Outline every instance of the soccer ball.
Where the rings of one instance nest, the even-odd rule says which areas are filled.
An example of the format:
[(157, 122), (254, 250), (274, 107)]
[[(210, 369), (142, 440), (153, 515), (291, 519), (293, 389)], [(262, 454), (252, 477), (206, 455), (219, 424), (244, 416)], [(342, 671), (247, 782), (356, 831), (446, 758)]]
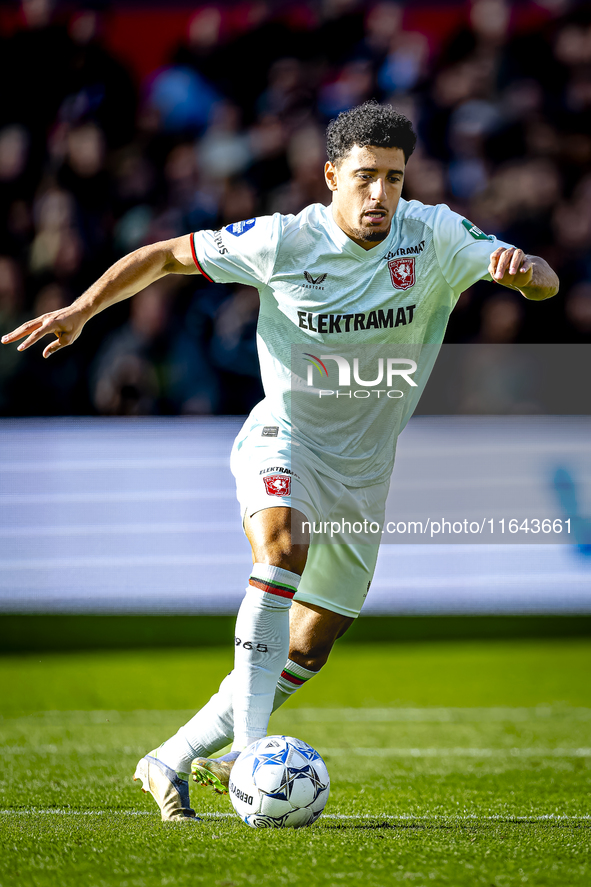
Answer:
[(232, 769), (229, 785), (230, 797), (235, 810), (246, 824), (254, 828), (297, 828), (309, 825), (316, 821), (325, 807), (329, 793), (330, 781), (326, 765), (318, 753), (310, 745), (296, 738), (276, 735), (258, 740), (246, 748), (237, 759)]

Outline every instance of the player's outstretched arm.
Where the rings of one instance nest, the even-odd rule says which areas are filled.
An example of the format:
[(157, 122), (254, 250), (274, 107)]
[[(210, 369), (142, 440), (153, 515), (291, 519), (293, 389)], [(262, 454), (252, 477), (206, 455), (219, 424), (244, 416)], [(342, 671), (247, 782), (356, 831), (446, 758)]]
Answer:
[(64, 347), (73, 343), (79, 336), (86, 322), (92, 317), (111, 305), (134, 295), (152, 283), (171, 273), (186, 274), (200, 273), (193, 259), (189, 234), (181, 237), (143, 247), (125, 256), (108, 269), (90, 288), (69, 306), (43, 315), (28, 322), (2, 337), (2, 344), (9, 344), (27, 336), (17, 349), (25, 350), (45, 336), (52, 333), (57, 338), (45, 347), (42, 356), (47, 357)]
[(525, 298), (538, 301), (544, 300), (557, 294), (559, 287), (559, 280), (556, 274), (544, 259), (531, 255), (525, 255), (522, 250), (514, 248), (507, 249), (500, 247), (490, 255), (489, 272), (494, 281), (502, 285), (520, 291)]

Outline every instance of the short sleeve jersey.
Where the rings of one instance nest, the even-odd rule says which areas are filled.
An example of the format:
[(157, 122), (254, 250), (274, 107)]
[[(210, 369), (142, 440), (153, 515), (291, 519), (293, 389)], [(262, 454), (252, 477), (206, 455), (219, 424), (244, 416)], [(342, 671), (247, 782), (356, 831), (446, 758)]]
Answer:
[[(253, 411), (251, 422), (280, 426), (320, 469), (352, 486), (382, 482), (392, 471), (397, 437), (415, 408), (435, 358), (416, 377), (419, 383), (398, 402), (376, 397), (360, 411), (358, 402), (345, 414), (342, 398), (327, 396), (298, 410), (297, 421), (291, 404), (295, 377), (299, 385), (305, 373), (293, 373), (293, 345), (312, 359), (338, 353), (351, 354), (368, 346), (438, 346), (443, 340), (448, 319), (461, 293), (479, 279), (491, 279), (488, 270), (491, 253), (500, 246), (511, 246), (484, 233), (444, 205), (430, 206), (400, 199), (387, 239), (367, 251), (356, 244), (335, 224), (330, 207), (313, 203), (296, 216), (276, 214), (235, 223), (217, 231), (201, 231), (191, 235), (195, 262), (204, 275), (213, 282), (236, 283), (255, 286), (261, 294), (257, 341), (265, 398)], [(327, 391), (335, 387), (324, 381)]]

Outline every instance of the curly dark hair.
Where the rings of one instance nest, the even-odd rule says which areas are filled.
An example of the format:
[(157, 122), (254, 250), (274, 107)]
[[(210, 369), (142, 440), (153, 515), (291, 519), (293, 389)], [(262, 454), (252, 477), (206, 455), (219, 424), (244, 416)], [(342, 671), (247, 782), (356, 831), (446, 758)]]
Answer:
[(416, 136), (410, 120), (389, 105), (381, 105), (374, 99), (338, 115), (336, 119), (331, 120), (327, 128), (327, 152), (329, 160), (334, 164), (343, 159), (354, 146), (396, 147), (401, 149), (407, 162), (413, 152), (416, 144)]

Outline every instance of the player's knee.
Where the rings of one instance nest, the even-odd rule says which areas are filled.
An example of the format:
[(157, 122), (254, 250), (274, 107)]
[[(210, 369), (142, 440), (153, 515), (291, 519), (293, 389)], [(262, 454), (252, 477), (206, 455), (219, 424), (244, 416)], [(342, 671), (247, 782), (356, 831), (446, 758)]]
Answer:
[(295, 539), (292, 530), (292, 518), (306, 518), (301, 513), (288, 508), (270, 508), (257, 513), (245, 521), (245, 530), (252, 547), (254, 562), (272, 565), (302, 575), (305, 566), (308, 552), (308, 537)]
[(335, 641), (346, 632), (354, 620), (343, 616), (340, 622), (330, 627), (334, 630), (325, 631), (322, 635), (316, 633), (299, 636), (291, 634), (289, 658), (300, 665), (313, 671), (317, 671), (324, 666), (330, 655)]
[(299, 575), (302, 574), (306, 563), (308, 547), (307, 545), (294, 545), (289, 536), (284, 537), (280, 537), (265, 545), (252, 550), (256, 562), (268, 564), (274, 566), (290, 571)]
[(332, 648), (332, 643), (330, 646), (316, 647), (311, 650), (299, 650), (296, 648), (290, 648), (289, 658), (298, 664), (311, 671), (318, 671), (324, 666), (328, 659)]
[(263, 536), (256, 538), (252, 543), (253, 554), (255, 562), (268, 564), (302, 575), (306, 563), (308, 550), (308, 544), (304, 542), (294, 542), (290, 525), (280, 527), (274, 527)]

